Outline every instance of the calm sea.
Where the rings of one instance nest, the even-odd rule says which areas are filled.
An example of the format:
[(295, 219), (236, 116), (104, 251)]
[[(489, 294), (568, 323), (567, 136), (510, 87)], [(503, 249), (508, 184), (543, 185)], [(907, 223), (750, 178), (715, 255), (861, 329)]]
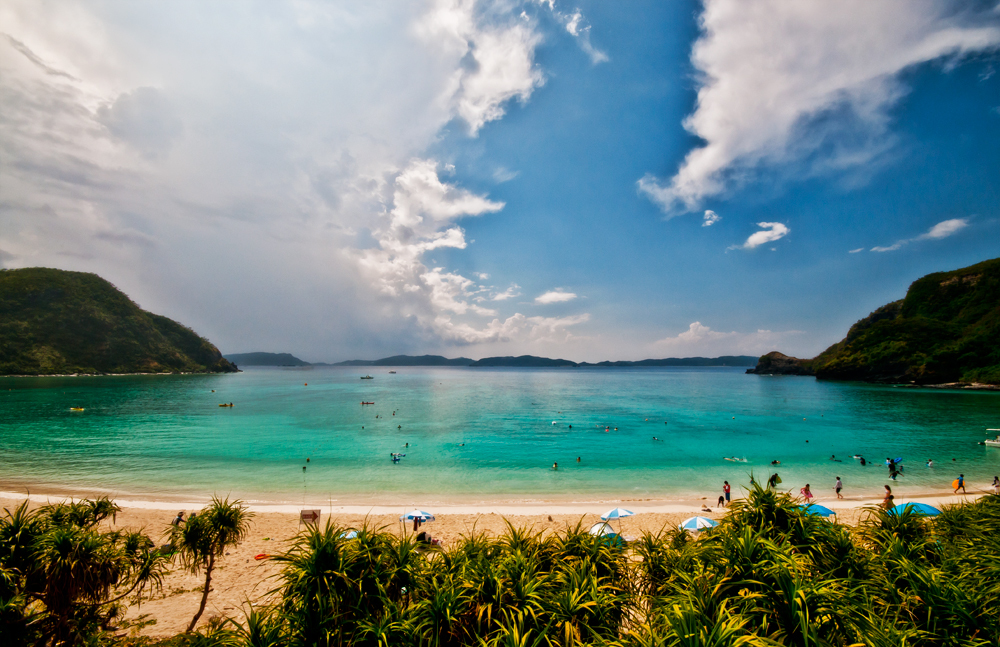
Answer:
[[(777, 459), (784, 487), (796, 490), (808, 481), (814, 491), (827, 494), (837, 476), (843, 479), (847, 493), (878, 495), (887, 479), (886, 456), (903, 457), (905, 468), (899, 486), (941, 489), (962, 471), (974, 488), (987, 489), (994, 474), (1000, 473), (1000, 448), (979, 446), (989, 428), (1000, 427), (1000, 393), (944, 391), (816, 381), (811, 378), (750, 376), (734, 368), (542, 369), (397, 368), (314, 368), (252, 368), (235, 375), (152, 376), (0, 379), (0, 490), (109, 492), (118, 496), (203, 498), (217, 492), (257, 501), (367, 503), (425, 500), (498, 501), (717, 496), (724, 478), (738, 489), (753, 474), (765, 479)], [(872, 464), (862, 468), (854, 454), (864, 455)], [(389, 457), (394, 451), (407, 454), (396, 464)], [(725, 457), (746, 458), (746, 463), (726, 461)], [(358, 379), (368, 371), (375, 379)]]

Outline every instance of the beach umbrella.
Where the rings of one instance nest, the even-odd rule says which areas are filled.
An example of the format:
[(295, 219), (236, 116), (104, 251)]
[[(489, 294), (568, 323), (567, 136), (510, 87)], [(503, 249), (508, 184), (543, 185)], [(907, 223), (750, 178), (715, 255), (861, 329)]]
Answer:
[(836, 513), (830, 509), (817, 504), (809, 504), (807, 505), (800, 505), (799, 508), (803, 510), (805, 514), (819, 516), (827, 517), (835, 515)]
[(615, 508), (600, 516), (600, 518), (605, 521), (609, 521), (615, 519), (619, 519), (630, 516), (632, 516), (636, 513), (625, 509), (619, 508)]
[(619, 519), (625, 517), (632, 516), (636, 513), (625, 509), (620, 508), (616, 508), (600, 516), (601, 519), (606, 521), (615, 519)]
[(414, 510), (400, 517), (400, 521), (407, 521), (416, 520), (422, 522), (431, 521), (435, 520), (434, 515), (428, 512), (419, 510)]
[(938, 509), (925, 503), (913, 502), (896, 504), (889, 512), (890, 514), (895, 512), (897, 510), (901, 511), (908, 509), (914, 513), (929, 516), (936, 516), (942, 512)]
[(345, 531), (340, 534), (340, 537), (344, 539), (356, 539), (358, 535), (357, 530), (351, 530), (349, 531)]
[(699, 516), (695, 516), (685, 520), (680, 525), (680, 529), (687, 530), (699, 531), (703, 529), (716, 527), (719, 523), (711, 519)]

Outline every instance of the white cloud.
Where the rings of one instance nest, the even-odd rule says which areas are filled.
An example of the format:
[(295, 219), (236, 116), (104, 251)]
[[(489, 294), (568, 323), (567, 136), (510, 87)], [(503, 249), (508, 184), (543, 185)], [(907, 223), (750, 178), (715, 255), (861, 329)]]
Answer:
[(756, 224), (763, 229), (750, 235), (743, 245), (734, 245), (728, 249), (754, 249), (764, 244), (776, 241), (787, 235), (791, 231), (788, 227), (782, 223), (776, 222), (760, 222)]
[(542, 38), (531, 23), (507, 13), (498, 24), (484, 24), (477, 21), (478, 12), (476, 0), (436, 0), (432, 9), (417, 26), (417, 32), (425, 42), (438, 48), (456, 63), (457, 68), (442, 99), (456, 111), (459, 116), (467, 122), (471, 134), (475, 135), (485, 123), (499, 119), (505, 114), (505, 103), (512, 99), (527, 101), (534, 89), (544, 84), (544, 77), (534, 63), (534, 50)]
[(606, 53), (594, 47), (591, 41), (590, 34), (591, 27), (587, 22), (581, 11), (577, 9), (570, 13), (561, 12), (556, 7), (555, 0), (535, 0), (539, 4), (548, 8), (554, 17), (566, 30), (569, 34), (576, 38), (580, 47), (589, 57), (593, 65), (608, 61), (609, 57)]
[(489, 298), (493, 301), (503, 301), (515, 298), (521, 295), (521, 292), (519, 292), (520, 286), (515, 283), (502, 292), (494, 294)]
[[(704, 197), (718, 194), (750, 176), (758, 166), (796, 161), (807, 171), (850, 168), (868, 162), (893, 142), (888, 134), (891, 108), (906, 91), (897, 76), (912, 66), (948, 56), (957, 57), (1000, 46), (1000, 13), (982, 3), (965, 5), (947, 0), (842, 0), (836, 3), (777, 0), (706, 0), (700, 20), (701, 34), (693, 49), (692, 62), (700, 75), (696, 110), (683, 122), (686, 129), (706, 142), (688, 154), (675, 175), (667, 183), (647, 174), (637, 185), (671, 217), (680, 209), (693, 210)], [(800, 161), (818, 152), (819, 160), (806, 165)]]
[[(449, 123), (464, 119), (472, 133), (503, 115), (510, 100), (527, 101), (544, 78), (533, 57), (541, 35), (535, 22), (518, 18), (519, 8), (503, 0), (356, 3), (303, 1), (269, 3), (267, 11), (243, 2), (200, 3), (193, 0), (132, 5), (67, 0), (53, 5), (25, 0), (0, 2), (0, 22), (8, 36), (0, 36), (0, 147), (3, 199), (0, 209), (0, 249), (5, 267), (43, 265), (98, 272), (123, 288), (144, 306), (186, 322), (227, 350), (284, 347), (288, 339), (312, 349), (346, 348), (367, 354), (365, 343), (409, 349), (453, 338), (464, 344), (484, 327), (474, 318), (502, 316), (474, 300), (475, 285), (458, 273), (424, 263), (427, 251), (467, 247), (459, 219), (497, 213), (504, 204), (440, 179), (438, 166), (425, 153)], [(523, 335), (552, 334), (552, 322), (524, 317), (516, 327)], [(258, 304), (255, 317), (245, 317), (246, 303)]]
[(565, 291), (558, 287), (557, 289), (546, 292), (535, 298), (534, 302), (537, 304), (546, 304), (559, 303), (571, 301), (578, 297), (575, 293)]
[(714, 211), (710, 210), (706, 210), (704, 214), (702, 226), (704, 227), (708, 227), (712, 225), (721, 220), (721, 216), (718, 216)]
[(864, 251), (864, 250), (863, 246), (862, 248), (858, 248), (851, 250), (849, 250), (848, 254), (855, 254)]
[(925, 233), (912, 238), (904, 239), (900, 240), (889, 246), (877, 246), (872, 248), (871, 251), (876, 252), (884, 252), (895, 251), (910, 243), (925, 240), (936, 240), (945, 238), (954, 234), (968, 226), (968, 219), (962, 218), (960, 219), (949, 219), (936, 224)]
[(675, 336), (658, 340), (654, 345), (657, 350), (674, 354), (678, 356), (714, 356), (736, 354), (760, 355), (784, 346), (792, 339), (805, 333), (795, 330), (777, 332), (762, 330), (747, 333), (739, 332), (725, 332), (715, 331), (697, 321), (690, 324), (688, 329)]
[(915, 240), (936, 239), (940, 239), (948, 237), (964, 228), (968, 225), (968, 220), (964, 218), (959, 219), (951, 219), (943, 221), (935, 225), (927, 232), (917, 237)]

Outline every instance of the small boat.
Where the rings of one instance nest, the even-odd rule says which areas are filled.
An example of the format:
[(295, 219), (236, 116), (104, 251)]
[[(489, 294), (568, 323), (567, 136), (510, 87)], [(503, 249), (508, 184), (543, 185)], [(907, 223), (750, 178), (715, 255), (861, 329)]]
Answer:
[(365, 380), (375, 379), (372, 376), (368, 375), (367, 375), (365, 376), (360, 377), (360, 379)]
[(72, 407), (71, 406), (70, 411), (78, 412), (81, 412), (85, 410), (83, 407)]
[(220, 407), (232, 407), (234, 406), (233, 403), (223, 403), (218, 405)]
[(392, 370), (388, 372), (390, 373), (388, 374), (396, 374), (396, 371)]
[(367, 402), (365, 401), (361, 401), (360, 405), (373, 405), (376, 403), (373, 401)]
[(737, 462), (746, 463), (748, 462), (746, 458), (745, 457), (741, 458), (735, 457), (736, 456), (732, 457), (724, 457), (725, 460), (733, 462)]
[[(988, 439), (984, 441), (984, 444), (988, 446), (1000, 447), (1000, 434), (998, 434), (995, 439)], [(988, 432), (1000, 432), (1000, 429), (987, 429)]]

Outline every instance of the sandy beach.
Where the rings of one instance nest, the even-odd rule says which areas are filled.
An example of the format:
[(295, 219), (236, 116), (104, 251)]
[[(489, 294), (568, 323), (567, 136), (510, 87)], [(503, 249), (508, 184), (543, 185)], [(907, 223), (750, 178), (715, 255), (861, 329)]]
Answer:
[[(543, 531), (558, 531), (581, 522), (586, 526), (598, 522), (601, 514), (619, 505), (637, 513), (620, 521), (623, 535), (635, 536), (673, 526), (695, 514), (717, 519), (724, 517), (725, 510), (714, 506), (714, 500), (685, 500), (603, 501), (570, 503), (551, 502), (439, 505), (428, 509), (437, 519), (420, 527), (447, 545), (472, 531), (500, 534), (505, 530), (507, 521), (517, 527), (528, 526)], [(247, 602), (259, 604), (267, 600), (268, 592), (277, 586), (278, 565), (266, 559), (256, 560), (256, 555), (281, 553), (287, 549), (302, 526), (298, 520), (299, 505), (254, 503), (249, 506), (255, 515), (248, 539), (221, 559), (213, 578), (213, 588), (199, 626), (205, 625), (214, 617), (240, 617)], [(142, 634), (152, 637), (168, 637), (183, 631), (198, 607), (203, 579), (176, 566), (164, 579), (162, 590), (142, 605), (129, 607), (128, 618), (133, 621), (143, 615), (157, 622), (144, 628)], [(188, 513), (201, 509), (205, 502), (150, 501), (115, 499), (122, 508), (111, 527), (141, 529), (159, 544), (174, 514), (183, 509)], [(358, 527), (365, 523), (397, 533), (412, 533), (412, 525), (399, 523), (399, 516), (413, 506), (334, 506), (322, 508), (320, 524), (330, 520), (341, 526)], [(863, 518), (866, 506), (878, 505), (882, 497), (850, 497), (840, 500), (832, 497), (820, 497), (816, 502), (836, 510), (838, 522), (855, 525)], [(953, 495), (949, 492), (909, 492), (899, 490), (896, 502), (919, 500), (942, 505), (974, 500), (979, 494)], [(11, 509), (26, 497), (13, 492), (0, 492), (0, 506)], [(63, 500), (66, 496), (32, 494), (30, 498), (32, 507)], [(701, 511), (706, 503), (712, 512)]]

